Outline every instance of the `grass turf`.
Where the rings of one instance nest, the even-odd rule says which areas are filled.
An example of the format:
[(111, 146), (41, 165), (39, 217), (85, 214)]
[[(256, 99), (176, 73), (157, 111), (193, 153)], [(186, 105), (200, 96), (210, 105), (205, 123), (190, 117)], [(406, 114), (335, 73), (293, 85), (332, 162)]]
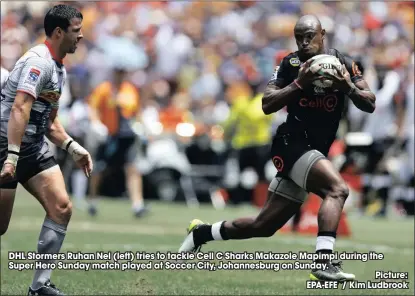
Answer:
[[(214, 271), (200, 270), (130, 270), (126, 271), (114, 270), (53, 270), (52, 281), (68, 295), (215, 295), (385, 295), (414, 295), (414, 220), (375, 220), (359, 217), (350, 217), (352, 238), (337, 238), (336, 247), (337, 252), (350, 252), (367, 253), (373, 251), (384, 255), (383, 260), (347, 260), (343, 261), (345, 272), (355, 273), (358, 281), (366, 282), (370, 280), (375, 281), (375, 271), (396, 271), (409, 273), (409, 289), (402, 290), (382, 289), (351, 289), (347, 284), (343, 291), (341, 285), (335, 289), (305, 289), (309, 274), (309, 270), (240, 270), (232, 271), (218, 270)], [(258, 209), (245, 206), (217, 211), (208, 206), (197, 208), (188, 208), (181, 204), (151, 203), (151, 215), (141, 219), (133, 218), (128, 201), (122, 200), (102, 200), (99, 204), (99, 212), (97, 218), (91, 218), (85, 213), (75, 209), (63, 247), (62, 252), (75, 251), (94, 253), (98, 251), (143, 252), (176, 252), (184, 237), (186, 228), (191, 219), (198, 218), (210, 223), (258, 213)], [(38, 237), (44, 215), (43, 210), (32, 197), (23, 190), (19, 189), (9, 230), (1, 239), (1, 295), (25, 295), (33, 276), (33, 270), (18, 271), (9, 269), (9, 251), (35, 251)], [(202, 252), (228, 251), (233, 252), (288, 252), (313, 251), (315, 246), (315, 237), (289, 234), (277, 234), (271, 238), (209, 243), (203, 247)], [(268, 263), (292, 262), (287, 260), (268, 261)], [(34, 261), (14, 261), (22, 264)], [(218, 265), (218, 260), (210, 261)]]

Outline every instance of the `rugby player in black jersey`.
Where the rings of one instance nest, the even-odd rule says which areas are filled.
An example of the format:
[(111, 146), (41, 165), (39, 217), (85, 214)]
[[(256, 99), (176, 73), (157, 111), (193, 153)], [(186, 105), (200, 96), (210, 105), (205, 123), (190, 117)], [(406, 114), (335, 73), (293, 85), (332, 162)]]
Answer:
[[(316, 254), (329, 254), (333, 252), (337, 230), (343, 207), (349, 193), (348, 187), (338, 172), (327, 158), (329, 149), (334, 140), (345, 104), (346, 96), (362, 111), (372, 113), (375, 108), (375, 96), (371, 91), (354, 61), (335, 50), (324, 47), (325, 31), (317, 17), (308, 14), (300, 18), (293, 29), (298, 50), (285, 57), (275, 71), (266, 88), (263, 98), (263, 110), (265, 114), (271, 114), (287, 106), (288, 116), (286, 122), (280, 125), (273, 139), (271, 156), (278, 173), (269, 185), (267, 201), (258, 217), (241, 218), (231, 221), (221, 221), (210, 225), (196, 219), (191, 222), (187, 235), (179, 250), (180, 252), (197, 251), (208, 241), (219, 240), (236, 240), (272, 236), (297, 212), (310, 191), (323, 199), (318, 215), (318, 233), (316, 245)], [(329, 54), (337, 57), (344, 66), (336, 75), (330, 75), (333, 82), (332, 88), (317, 88), (311, 83), (318, 77), (310, 71), (311, 58), (320, 54)], [(342, 271), (340, 263), (325, 259), (319, 259), (320, 263), (326, 263), (328, 268), (312, 270), (309, 277), (313, 280), (338, 281), (354, 280), (355, 276)]]

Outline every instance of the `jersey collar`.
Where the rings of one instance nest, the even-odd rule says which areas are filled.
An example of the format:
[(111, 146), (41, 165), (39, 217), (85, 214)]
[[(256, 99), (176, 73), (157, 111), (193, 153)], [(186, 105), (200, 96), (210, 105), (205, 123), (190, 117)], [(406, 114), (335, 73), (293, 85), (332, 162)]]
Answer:
[(63, 65), (63, 59), (58, 58), (55, 53), (49, 41), (47, 40), (45, 40), (44, 44), (46, 45), (50, 53), (55, 61)]

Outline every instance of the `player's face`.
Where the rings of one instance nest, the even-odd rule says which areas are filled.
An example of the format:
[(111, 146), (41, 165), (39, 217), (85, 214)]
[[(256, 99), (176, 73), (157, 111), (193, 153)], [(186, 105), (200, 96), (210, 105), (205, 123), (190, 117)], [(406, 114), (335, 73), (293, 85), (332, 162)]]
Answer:
[(82, 31), (81, 33), (82, 24), (82, 20), (78, 18), (75, 18), (71, 19), (70, 25), (65, 33), (63, 38), (62, 45), (67, 53), (73, 53), (76, 51), (78, 42), (83, 38)]
[(310, 58), (320, 53), (323, 48), (324, 30), (319, 30), (314, 28), (306, 27), (299, 27), (301, 28), (296, 28), (294, 32), (296, 41), (298, 48), (299, 53), (306, 58)]

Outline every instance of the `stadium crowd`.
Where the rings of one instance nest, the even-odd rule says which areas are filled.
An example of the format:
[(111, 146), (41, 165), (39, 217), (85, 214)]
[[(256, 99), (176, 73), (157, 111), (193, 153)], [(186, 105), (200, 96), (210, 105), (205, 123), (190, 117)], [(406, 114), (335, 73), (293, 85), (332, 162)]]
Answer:
[[(128, 78), (139, 92), (139, 111), (144, 126), (161, 119), (168, 109), (169, 121), (175, 116), (189, 118), (205, 127), (221, 124), (231, 117), (234, 106), (245, 99), (257, 97), (270, 78), (282, 53), (297, 50), (292, 28), (300, 15), (312, 13), (318, 16), (327, 32), (327, 45), (349, 55), (361, 63), (366, 79), (377, 96), (376, 112), (368, 115), (349, 105), (339, 137), (344, 140), (349, 132), (363, 132), (371, 136), (373, 142), (363, 154), (367, 159), (366, 163), (346, 150), (347, 158), (340, 167), (352, 162), (360, 164), (359, 174), (363, 176), (362, 191), (366, 197), (374, 188), (381, 201), (379, 215), (386, 215), (386, 200), (391, 196), (413, 205), (414, 163), (413, 149), (414, 145), (414, 49), (414, 2), (281, 2), (277, 1), (207, 2), (187, 1), (143, 2), (69, 2), (81, 9), (84, 17), (82, 30), (84, 37), (76, 53), (65, 58), (65, 66), (68, 71), (68, 84), (60, 103), (62, 114), (74, 107), (74, 101), (84, 104), (102, 82), (113, 79), (114, 68), (128, 71)], [(43, 18), (46, 10), (58, 2), (1, 2), (1, 68), (11, 70), (15, 62), (29, 47), (44, 41)], [(240, 140), (225, 123), (225, 141), (236, 151), (253, 146), (264, 147), (270, 139), (270, 133), (257, 140), (249, 134)], [(285, 117), (283, 109), (268, 121), (259, 115), (254, 118), (262, 128), (274, 129)], [(83, 137), (84, 126), (77, 123), (71, 127), (71, 120), (67, 119), (66, 124), (74, 136)], [(391, 152), (387, 156), (389, 162), (382, 162), (386, 151)], [(411, 206), (404, 205), (407, 214)], [(353, 146), (353, 139), (346, 145)], [(388, 164), (380, 168), (380, 162)], [(75, 112), (81, 118), (82, 112)]]

